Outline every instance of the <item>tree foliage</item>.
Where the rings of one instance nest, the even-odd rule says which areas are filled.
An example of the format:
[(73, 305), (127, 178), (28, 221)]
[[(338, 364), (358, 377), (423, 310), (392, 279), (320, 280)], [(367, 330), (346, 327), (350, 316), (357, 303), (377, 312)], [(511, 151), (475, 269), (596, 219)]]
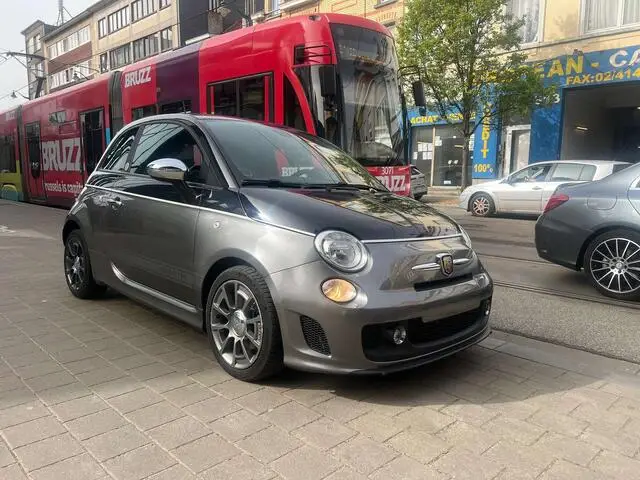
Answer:
[[(525, 19), (516, 19), (506, 13), (506, 0), (407, 0), (407, 9), (398, 30), (398, 48), (400, 61), (407, 78), (423, 81), (429, 106), (437, 111), (444, 119), (458, 127), (465, 140), (464, 147), (462, 189), (470, 184), (469, 157), (469, 138), (482, 123), (496, 124), (507, 116), (528, 115), (533, 105), (543, 106), (552, 103), (555, 95), (555, 87), (545, 87), (542, 78), (532, 65), (526, 63), (526, 55), (519, 49), (522, 42), (520, 31)], [(446, 114), (458, 113), (463, 123), (453, 122)]]

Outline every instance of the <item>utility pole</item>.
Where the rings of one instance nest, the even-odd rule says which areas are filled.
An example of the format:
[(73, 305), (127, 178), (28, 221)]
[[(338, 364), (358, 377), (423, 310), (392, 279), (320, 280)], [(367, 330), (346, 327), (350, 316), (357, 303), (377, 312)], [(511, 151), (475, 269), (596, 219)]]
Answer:
[(64, 0), (58, 0), (58, 13), (57, 26), (62, 25), (65, 21), (65, 13)]

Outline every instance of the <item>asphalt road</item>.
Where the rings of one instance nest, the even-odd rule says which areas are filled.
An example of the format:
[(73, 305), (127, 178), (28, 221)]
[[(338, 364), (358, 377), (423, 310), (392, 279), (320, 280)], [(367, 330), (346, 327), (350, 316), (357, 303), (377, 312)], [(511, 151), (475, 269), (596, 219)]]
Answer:
[(535, 218), (477, 218), (457, 207), (434, 206), (456, 219), (470, 234), (475, 249), (496, 283), (492, 321), (494, 328), (501, 330), (626, 360), (640, 362), (640, 350), (637, 346), (640, 335), (640, 304), (630, 304), (627, 308), (602, 296), (589, 285), (584, 274), (548, 263), (537, 256), (534, 243)]
[[(544, 262), (537, 257), (533, 241), (534, 220), (503, 218), (478, 219), (457, 208), (439, 206), (441, 210), (457, 219), (470, 233), (474, 246), (496, 283), (492, 317), (492, 325), (497, 329), (617, 358), (640, 363), (640, 351), (637, 347), (637, 340), (640, 336), (640, 305), (627, 307), (611, 304), (588, 285), (583, 274)], [(20, 230), (20, 235), (45, 237), (51, 241), (60, 243), (60, 233), (65, 214), (64, 210), (0, 201), (0, 248), (4, 248), (2, 242), (2, 236), (11, 236), (13, 230)], [(10, 226), (3, 222), (3, 217), (12, 219)], [(11, 209), (11, 215), (3, 215), (4, 209)], [(16, 209), (24, 213), (15, 216)]]

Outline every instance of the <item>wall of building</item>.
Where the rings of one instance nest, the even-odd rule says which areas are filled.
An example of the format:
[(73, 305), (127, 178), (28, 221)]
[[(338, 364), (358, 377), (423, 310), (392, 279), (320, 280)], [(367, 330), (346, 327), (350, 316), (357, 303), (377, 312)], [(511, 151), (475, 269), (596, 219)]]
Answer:
[[(53, 32), (43, 40), (43, 48), (47, 59), (46, 63), (47, 85), (47, 92), (66, 87), (90, 77), (94, 75), (97, 66), (93, 57), (92, 34), (92, 24), (90, 16), (85, 20), (75, 23), (68, 28), (58, 29), (59, 33)], [(76, 35), (85, 28), (89, 28), (88, 41), (83, 40), (78, 42), (78, 46), (53, 57), (51, 53), (51, 48), (67, 38)], [(67, 83), (60, 84), (52, 79), (52, 75), (69, 69), (69, 76), (71, 77)], [(73, 81), (73, 76), (76, 71), (78, 74), (78, 79)], [(77, 65), (82, 63), (82, 67)]]

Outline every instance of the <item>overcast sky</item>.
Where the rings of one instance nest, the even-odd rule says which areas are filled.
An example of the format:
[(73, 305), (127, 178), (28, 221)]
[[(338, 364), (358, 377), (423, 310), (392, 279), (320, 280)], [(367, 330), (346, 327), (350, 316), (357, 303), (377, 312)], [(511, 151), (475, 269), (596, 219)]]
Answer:
[[(25, 41), (20, 32), (38, 19), (54, 25), (58, 17), (58, 0), (0, 0), (3, 6), (0, 16), (0, 54), (6, 50), (24, 52), (25, 48)], [(13, 99), (9, 96), (13, 90), (17, 90), (26, 86), (28, 82), (26, 69), (15, 59), (4, 60), (0, 58), (0, 112), (25, 101), (20, 97)], [(64, 6), (73, 15), (77, 15), (92, 4), (96, 0), (64, 0)], [(24, 88), (20, 92), (28, 96), (28, 89)], [(66, 20), (70, 17), (66, 13)]]

